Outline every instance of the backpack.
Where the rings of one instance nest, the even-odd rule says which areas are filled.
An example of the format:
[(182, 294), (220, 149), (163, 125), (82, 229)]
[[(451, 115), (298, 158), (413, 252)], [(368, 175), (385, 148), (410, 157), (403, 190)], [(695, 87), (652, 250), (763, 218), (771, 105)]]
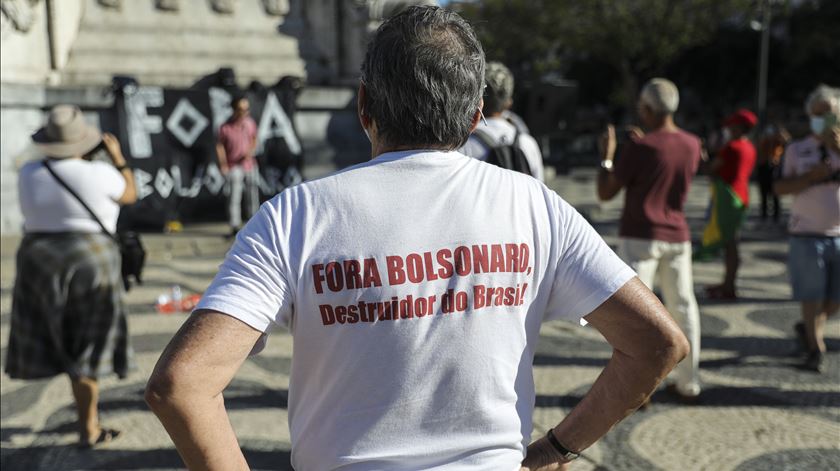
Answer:
[(511, 144), (497, 142), (485, 131), (477, 127), (473, 132), (477, 139), (489, 150), (487, 157), (486, 162), (503, 168), (512, 170), (523, 173), (528, 175), (532, 175), (530, 166), (523, 150), (519, 145), (520, 130), (517, 128), (513, 141)]

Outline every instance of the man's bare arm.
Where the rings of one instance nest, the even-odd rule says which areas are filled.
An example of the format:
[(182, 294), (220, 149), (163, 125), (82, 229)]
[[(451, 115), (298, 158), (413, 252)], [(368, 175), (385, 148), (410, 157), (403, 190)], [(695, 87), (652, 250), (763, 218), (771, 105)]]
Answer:
[(213, 311), (197, 311), (190, 316), (163, 352), (147, 384), (145, 398), (147, 403), (165, 427), (187, 467), (192, 470), (244, 470), (249, 469), (226, 413), (222, 394), (262, 333), (235, 318)]
[(606, 202), (614, 198), (619, 193), (623, 186), (619, 180), (618, 180), (613, 172), (607, 171), (605, 169), (601, 169), (598, 174), (597, 183), (597, 193), (600, 201)]
[[(563, 446), (574, 452), (586, 449), (607, 433), (612, 427), (635, 410), (645, 401), (674, 366), (686, 356), (689, 350), (688, 341), (659, 300), (638, 278), (633, 278), (585, 319), (604, 336), (614, 349), (612, 357), (589, 391), (575, 408), (553, 430), (554, 435)], [(530, 445), (523, 466), (529, 469), (555, 469), (559, 455), (544, 436)]]
[(216, 143), (216, 151), (218, 164), (220, 171), (225, 175), (228, 171), (228, 167), (226, 153), (223, 143)]
[(777, 195), (796, 194), (801, 192), (820, 182), (824, 181), (832, 174), (833, 170), (830, 164), (821, 162), (804, 174), (776, 180), (773, 185), (773, 190)]
[[(597, 186), (597, 193), (600, 201), (608, 201), (615, 197), (620, 191), (623, 186), (611, 171), (601, 168), (599, 171), (596, 184)], [(599, 138), (598, 144), (601, 160), (604, 161), (614, 162), (615, 154), (617, 147), (617, 142), (614, 125), (610, 124)]]

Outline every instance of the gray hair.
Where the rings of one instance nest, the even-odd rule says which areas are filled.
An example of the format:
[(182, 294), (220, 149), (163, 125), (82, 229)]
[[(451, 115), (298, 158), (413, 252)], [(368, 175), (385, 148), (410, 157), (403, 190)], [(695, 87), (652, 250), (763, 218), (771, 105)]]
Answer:
[(676, 112), (679, 104), (679, 93), (675, 84), (669, 80), (662, 78), (653, 78), (644, 85), (641, 91), (640, 100), (649, 107), (656, 114), (661, 116), (670, 115)]
[(485, 80), (486, 86), (484, 100), (484, 113), (488, 115), (502, 112), (509, 106), (513, 97), (514, 85), (513, 73), (503, 64), (499, 62), (491, 61), (486, 64)]
[(483, 50), (470, 25), (456, 13), (438, 7), (416, 6), (406, 9), (387, 20), (378, 28), (369, 44), (361, 69), (362, 80), (366, 90), (365, 111), (375, 123), (379, 136), (388, 145), (410, 146), (418, 148), (429, 147), (454, 149), (462, 146), (468, 138), (474, 114), (478, 111), (484, 82), (485, 61)]
[(816, 89), (812, 91), (807, 98), (805, 104), (805, 112), (810, 115), (812, 107), (820, 103), (825, 103), (829, 105), (831, 113), (837, 114), (840, 113), (840, 88), (835, 88), (821, 83)]

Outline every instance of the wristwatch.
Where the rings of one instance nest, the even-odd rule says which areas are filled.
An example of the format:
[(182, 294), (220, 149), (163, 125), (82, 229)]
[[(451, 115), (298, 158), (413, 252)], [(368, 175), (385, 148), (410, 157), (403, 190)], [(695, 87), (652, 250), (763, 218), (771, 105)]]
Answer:
[(614, 164), (613, 160), (609, 159), (604, 159), (606, 160), (602, 160), (600, 165), (602, 169), (606, 170), (607, 171), (612, 171)]
[(549, 429), (546, 436), (549, 442), (561, 456), (564, 462), (569, 462), (574, 460), (580, 457), (580, 453), (577, 453), (569, 450), (561, 444), (553, 434), (553, 429)]

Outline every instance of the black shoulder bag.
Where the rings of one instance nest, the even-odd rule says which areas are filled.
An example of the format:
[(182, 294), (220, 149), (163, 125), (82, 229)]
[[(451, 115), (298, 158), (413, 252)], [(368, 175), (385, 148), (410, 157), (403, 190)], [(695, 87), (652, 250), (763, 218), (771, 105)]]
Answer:
[(121, 255), (121, 267), (123, 283), (126, 291), (131, 290), (131, 282), (130, 277), (134, 277), (138, 284), (142, 284), (142, 272), (145, 264), (146, 252), (138, 233), (131, 231), (124, 231), (113, 234), (108, 230), (94, 212), (70, 186), (58, 176), (47, 160), (44, 160), (44, 166), (57, 182), (65, 189), (82, 205), (101, 228), (102, 232), (114, 240), (118, 245)]

